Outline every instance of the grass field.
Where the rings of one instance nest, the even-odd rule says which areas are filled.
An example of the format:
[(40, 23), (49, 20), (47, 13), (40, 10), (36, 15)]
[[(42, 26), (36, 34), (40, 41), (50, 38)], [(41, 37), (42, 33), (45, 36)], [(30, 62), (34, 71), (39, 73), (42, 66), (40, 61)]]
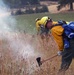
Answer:
[[(52, 18), (52, 19), (56, 21), (62, 19), (68, 21), (74, 21), (74, 13), (69, 13), (65, 14), (67, 13), (59, 14), (51, 14), (45, 13), (41, 14), (36, 14), (24, 15), (12, 16), (13, 19), (15, 19), (15, 21), (10, 22), (11, 18), (6, 19), (8, 20), (7, 24), (9, 22), (13, 24), (10, 24), (14, 26), (11, 26), (11, 27), (13, 30), (13, 32), (8, 31), (6, 32), (0, 32), (0, 75), (57, 75), (57, 73), (60, 67), (61, 61), (61, 57), (56, 57), (52, 59), (51, 60), (44, 63), (43, 63), (41, 67), (39, 67), (36, 61), (36, 58), (40, 56), (42, 60), (46, 59), (50, 57), (51, 57), (56, 54), (58, 50), (56, 42), (54, 41), (52, 36), (50, 36), (48, 40), (44, 39), (43, 41), (40, 37), (41, 36), (35, 35), (31, 35), (31, 34), (35, 34), (36, 32), (35, 22), (35, 18), (40, 18), (44, 16), (48, 16)], [(65, 75), (74, 75), (74, 61), (73, 61), (70, 67), (67, 71)], [(22, 33), (25, 31), (27, 33)], [(18, 30), (16, 33), (15, 30)], [(13, 25), (15, 24), (15, 26)], [(29, 32), (30, 34), (28, 34)]]
[(36, 33), (35, 20), (36, 18), (40, 18), (44, 16), (48, 16), (54, 20), (54, 21), (63, 20), (70, 21), (74, 21), (74, 13), (69, 13), (55, 14), (44, 13), (42, 14), (35, 14), (25, 15), (17, 16), (15, 17), (17, 22), (17, 27), (20, 31), (24, 30), (22, 31), (26, 30), (24, 31), (31, 33)]

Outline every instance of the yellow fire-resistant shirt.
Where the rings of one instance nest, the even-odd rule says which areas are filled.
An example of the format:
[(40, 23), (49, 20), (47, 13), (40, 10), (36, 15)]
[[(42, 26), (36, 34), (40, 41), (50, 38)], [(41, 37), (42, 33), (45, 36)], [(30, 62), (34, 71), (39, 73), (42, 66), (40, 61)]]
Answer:
[(54, 26), (51, 30), (51, 32), (53, 36), (55, 41), (57, 42), (59, 50), (62, 51), (64, 48), (63, 39), (63, 35), (62, 37), (64, 29), (62, 26)]
[[(64, 47), (63, 42), (63, 36), (62, 36), (64, 29), (62, 26), (54, 26), (51, 30), (52, 36), (53, 34), (54, 39), (58, 45), (59, 49), (59, 50), (63, 50)], [(36, 23), (36, 27), (39, 32), (40, 26), (40, 25), (44, 25), (45, 27), (48, 17), (44, 17), (42, 18), (38, 21)], [(54, 22), (53, 20), (52, 25), (58, 24), (58, 22)]]

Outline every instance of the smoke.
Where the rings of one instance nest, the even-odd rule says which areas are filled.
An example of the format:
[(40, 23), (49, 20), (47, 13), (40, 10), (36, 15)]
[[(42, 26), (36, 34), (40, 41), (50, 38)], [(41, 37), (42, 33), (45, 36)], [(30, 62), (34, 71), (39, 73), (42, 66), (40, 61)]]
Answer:
[(9, 10), (11, 9), (6, 5), (4, 4), (2, 0), (0, 0), (0, 32), (3, 32), (1, 33), (5, 32), (9, 32), (15, 30), (16, 24), (16, 20), (11, 16), (11, 12)]
[[(27, 44), (27, 40), (25, 41), (21, 38), (20, 40), (19, 36), (21, 36), (22, 38), (23, 34), (22, 36), (20, 32), (15, 32), (17, 21), (16, 22), (15, 18), (13, 18), (8, 10), (9, 10), (9, 7), (8, 6), (4, 4), (2, 0), (0, 0), (0, 39), (4, 39), (7, 40), (10, 45), (11, 50), (13, 50), (15, 54), (18, 53), (18, 54), (23, 56), (24, 58), (26, 55), (30, 57), (30, 56), (34, 56), (35, 55), (34, 50), (34, 49), (29, 43), (29, 41)], [(26, 37), (28, 37), (27, 35)], [(17, 31), (17, 30), (16, 29), (16, 31)], [(16, 38), (16, 39), (15, 40), (15, 38)], [(31, 38), (30, 37), (30, 39), (31, 39)]]
[[(6, 50), (10, 50), (10, 52), (12, 52), (11, 56), (15, 57), (15, 60), (14, 61), (18, 60), (19, 62), (19, 57), (27, 58), (27, 62), (29, 66), (28, 67), (28, 71), (30, 68), (30, 71), (32, 66), (29, 64), (31, 64), (29, 59), (30, 59), (32, 56), (34, 60), (34, 57), (38, 55), (39, 54), (35, 53), (34, 47), (35, 46), (31, 45), (32, 44), (27, 41), (33, 38), (31, 37), (32, 38), (27, 38), (30, 37), (24, 34), (24, 36), (20, 33), (22, 32), (18, 32), (16, 28), (17, 21), (16, 22), (15, 18), (12, 17), (10, 12), (8, 11), (9, 9), (10, 8), (1, 1), (3, 0), (0, 0), (0, 40), (5, 40), (6, 41), (8, 45), (6, 45), (8, 49), (5, 49), (6, 52)], [(1, 44), (4, 46), (5, 46), (5, 44)], [(26, 38), (25, 40), (23, 39)], [(16, 32), (15, 30), (16, 29)]]

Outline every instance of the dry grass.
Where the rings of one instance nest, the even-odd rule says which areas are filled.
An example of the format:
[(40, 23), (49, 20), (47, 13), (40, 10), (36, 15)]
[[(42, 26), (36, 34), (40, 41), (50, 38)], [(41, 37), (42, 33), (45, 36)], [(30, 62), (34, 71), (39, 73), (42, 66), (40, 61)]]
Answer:
[[(45, 39), (44, 40), (44, 41), (40, 39), (40, 36), (27, 34), (21, 33), (12, 33), (14, 32), (10, 33), (9, 32), (2, 34), (0, 33), (1, 34), (0, 39), (0, 75), (57, 75), (57, 72), (60, 66), (61, 57), (58, 57), (54, 58), (51, 60), (44, 63), (43, 63), (41, 67), (39, 67), (36, 61), (36, 58), (39, 56), (41, 56), (42, 60), (46, 59), (56, 54), (57, 50), (57, 47), (55, 42), (54, 42), (52, 37), (49, 37), (48, 41), (47, 39), (47, 43)], [(66, 75), (73, 75), (74, 73), (73, 69), (74, 69), (73, 65), (74, 67), (73, 63), (72, 63), (69, 70), (68, 70)]]

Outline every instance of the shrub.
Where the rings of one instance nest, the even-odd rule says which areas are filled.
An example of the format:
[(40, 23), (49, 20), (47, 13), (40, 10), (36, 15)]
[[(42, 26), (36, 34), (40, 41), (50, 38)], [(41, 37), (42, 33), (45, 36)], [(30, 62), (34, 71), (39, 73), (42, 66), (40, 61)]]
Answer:
[(42, 12), (48, 12), (48, 10), (47, 6), (44, 5), (42, 8)]
[(37, 7), (36, 6), (35, 11), (36, 13), (40, 13), (41, 11), (41, 9)]
[(34, 10), (32, 9), (28, 9), (24, 12), (28, 14), (34, 13)]
[(36, 7), (35, 10), (36, 13), (48, 12), (48, 10), (47, 6), (43, 5), (42, 7)]
[(25, 13), (19, 9), (19, 11), (18, 9), (15, 13), (15, 15), (20, 15)]

